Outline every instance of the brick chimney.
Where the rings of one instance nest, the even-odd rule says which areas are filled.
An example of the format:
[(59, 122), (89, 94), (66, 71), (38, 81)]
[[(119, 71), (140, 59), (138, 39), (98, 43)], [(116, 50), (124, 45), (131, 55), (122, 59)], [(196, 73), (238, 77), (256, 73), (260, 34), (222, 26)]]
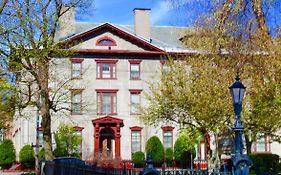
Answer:
[(57, 38), (62, 39), (66, 38), (74, 34), (75, 30), (75, 8), (73, 7), (67, 6), (63, 6), (61, 10), (61, 12), (62, 16), (60, 16), (59, 21), (59, 28), (57, 36)]
[(134, 24), (135, 34), (141, 37), (142, 37), (147, 40), (150, 40), (150, 13), (151, 9), (147, 8), (136, 8), (132, 11), (134, 11)]

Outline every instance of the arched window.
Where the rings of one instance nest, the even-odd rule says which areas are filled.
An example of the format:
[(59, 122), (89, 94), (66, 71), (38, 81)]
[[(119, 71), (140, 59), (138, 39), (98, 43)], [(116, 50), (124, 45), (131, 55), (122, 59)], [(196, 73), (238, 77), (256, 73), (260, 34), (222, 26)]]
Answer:
[(103, 37), (97, 40), (96, 45), (99, 46), (116, 46), (116, 44), (115, 40), (114, 40), (111, 38), (106, 36), (104, 37)]

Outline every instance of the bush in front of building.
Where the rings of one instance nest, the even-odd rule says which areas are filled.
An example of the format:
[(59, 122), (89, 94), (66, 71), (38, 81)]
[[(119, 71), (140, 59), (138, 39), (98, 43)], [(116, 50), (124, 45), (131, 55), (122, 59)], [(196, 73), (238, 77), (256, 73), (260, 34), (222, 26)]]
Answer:
[(44, 160), (45, 158), (45, 149), (44, 148), (40, 149), (40, 150), (38, 154), (38, 159), (40, 160)]
[(251, 161), (252, 159), (253, 164), (251, 168), (251, 173), (257, 174), (264, 173), (278, 173), (279, 169), (279, 156), (275, 154), (251, 154), (250, 157)]
[(163, 145), (160, 140), (157, 136), (151, 136), (153, 137), (149, 138), (146, 144), (146, 155), (151, 155), (153, 160), (153, 161), (158, 162), (162, 162), (164, 159), (164, 149)]
[(25, 166), (23, 167), (30, 168), (35, 166), (35, 156), (34, 156), (35, 154), (32, 146), (30, 145), (24, 145), (21, 149), (19, 153), (19, 161)]
[(145, 156), (144, 152), (140, 151), (136, 151), (138, 152), (133, 153), (132, 158), (132, 162), (133, 160), (134, 166), (135, 168), (139, 168), (144, 167), (145, 163)]
[(16, 154), (14, 146), (12, 140), (7, 139), (3, 141), (0, 145), (0, 167), (2, 167), (4, 169), (10, 168), (12, 164), (15, 160), (16, 158)]
[(194, 158), (196, 154), (195, 145), (192, 140), (189, 139), (186, 135), (182, 134), (177, 139), (174, 146), (174, 157), (176, 162), (178, 166), (183, 167), (190, 167), (192, 163), (192, 157)]
[(173, 165), (174, 153), (173, 149), (171, 148), (167, 148), (165, 151), (165, 161), (167, 166), (170, 167)]

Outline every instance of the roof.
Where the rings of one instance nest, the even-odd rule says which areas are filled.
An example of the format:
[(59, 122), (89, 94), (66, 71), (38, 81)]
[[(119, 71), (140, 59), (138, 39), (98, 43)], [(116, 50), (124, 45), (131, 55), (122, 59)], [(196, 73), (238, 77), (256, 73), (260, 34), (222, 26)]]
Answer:
[[(170, 52), (193, 52), (196, 51), (192, 49), (185, 46), (180, 40), (182, 38), (188, 33), (194, 33), (196, 28), (188, 27), (164, 26), (151, 26), (151, 37), (150, 39), (144, 38), (141, 39), (145, 40), (151, 44), (165, 51)], [(92, 23), (84, 22), (76, 22), (75, 25), (75, 33), (68, 37), (72, 37), (88, 31), (93, 29), (96, 27), (103, 25), (103, 24)], [(112, 25), (129, 33), (139, 38), (142, 38), (139, 36), (135, 35), (134, 30), (134, 26), (132, 25), (118, 25), (107, 23), (111, 25)]]

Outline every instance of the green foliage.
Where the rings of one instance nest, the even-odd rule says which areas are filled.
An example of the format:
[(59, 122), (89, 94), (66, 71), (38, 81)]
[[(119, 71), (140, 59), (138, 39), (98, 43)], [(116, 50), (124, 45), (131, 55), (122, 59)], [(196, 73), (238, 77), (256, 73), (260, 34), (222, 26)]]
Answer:
[(39, 160), (44, 160), (45, 158), (45, 149), (43, 148), (39, 151), (38, 156)]
[(54, 151), (54, 155), (55, 157), (68, 156), (74, 156), (80, 158), (80, 153), (77, 152), (78, 148), (78, 145), (79, 147), (82, 140), (82, 136), (77, 134), (75, 130), (72, 126), (64, 124), (60, 124), (59, 128), (57, 132), (55, 132), (56, 149)]
[(256, 174), (265, 173), (277, 173), (280, 171), (279, 166), (279, 156), (275, 154), (251, 154), (250, 157), (253, 163), (253, 165), (251, 168), (251, 172)]
[(190, 160), (191, 154), (194, 158), (196, 153), (195, 147), (195, 143), (193, 139), (192, 141), (187, 135), (183, 134), (181, 134), (177, 139), (174, 146), (174, 154), (175, 160), (180, 161), (186, 160)]
[(30, 145), (26, 145), (24, 146), (23, 146), (19, 153), (19, 159), (22, 164), (27, 168), (34, 167), (35, 163), (35, 159), (34, 154), (35, 154), (32, 146)]
[(164, 149), (163, 145), (160, 140), (157, 136), (151, 136), (153, 137), (149, 138), (146, 144), (146, 155), (151, 155), (154, 162), (155, 161), (163, 161), (164, 159)]
[(173, 160), (174, 156), (174, 152), (172, 148), (167, 148), (165, 151), (165, 159), (166, 161), (170, 161)]
[(12, 141), (7, 139), (3, 141), (0, 146), (0, 166), (5, 169), (5, 168), (9, 168), (15, 160), (16, 156), (15, 149)]
[(145, 155), (142, 151), (138, 151), (134, 153), (133, 152), (132, 158), (133, 164), (134, 162), (134, 167), (137, 168), (143, 167), (145, 163)]

